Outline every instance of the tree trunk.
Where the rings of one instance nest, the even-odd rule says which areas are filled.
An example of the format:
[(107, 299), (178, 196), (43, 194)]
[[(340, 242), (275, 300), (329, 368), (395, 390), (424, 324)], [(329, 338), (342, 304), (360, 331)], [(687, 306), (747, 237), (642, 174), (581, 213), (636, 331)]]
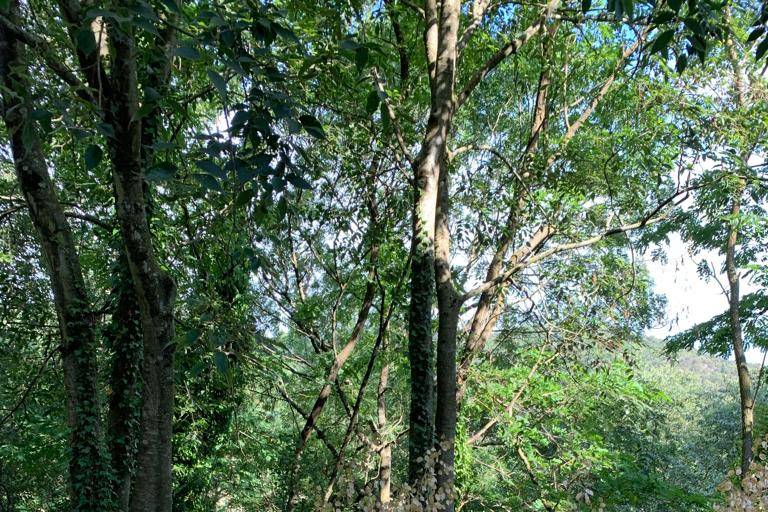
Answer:
[(742, 328), (739, 311), (740, 295), (740, 278), (735, 259), (735, 251), (738, 235), (738, 228), (735, 223), (740, 211), (741, 198), (744, 188), (744, 183), (742, 179), (734, 195), (730, 212), (734, 223), (730, 229), (726, 249), (726, 269), (729, 286), (729, 317), (732, 336), (733, 350), (738, 375), (740, 398), (742, 451), (741, 458), (741, 465), (742, 475), (746, 474), (752, 459), (754, 416), (754, 399), (752, 395), (750, 375), (745, 356)]
[(112, 392), (109, 399), (107, 442), (109, 449), (113, 475), (113, 493), (117, 501), (118, 510), (126, 512), (130, 511), (130, 500), (136, 457), (141, 415), (141, 372), (143, 356), (143, 343), (141, 335), (141, 318), (133, 284), (128, 269), (128, 262), (123, 252), (114, 270), (117, 276), (117, 283), (113, 292), (117, 298), (108, 336), (114, 352), (112, 367), (111, 384)]
[[(741, 466), (742, 476), (747, 474), (752, 458), (754, 415), (754, 397), (752, 393), (750, 375), (745, 356), (742, 327), (739, 310), (740, 296), (740, 276), (736, 264), (736, 247), (738, 236), (738, 218), (741, 208), (741, 202), (746, 186), (746, 181), (741, 177), (733, 195), (730, 212), (732, 219), (726, 249), (726, 270), (729, 286), (729, 318), (731, 330), (734, 357), (737, 368), (740, 398), (742, 447), (741, 452)], [(746, 105), (745, 88), (742, 71), (736, 52), (732, 35), (728, 33), (726, 40), (727, 55), (734, 75), (734, 96), (736, 104), (742, 108)], [(746, 166), (749, 159), (750, 150), (745, 150), (741, 157), (742, 163)], [(726, 23), (732, 27), (730, 9), (726, 6), (725, 13)]]
[(147, 213), (142, 160), (142, 138), (141, 121), (138, 115), (138, 87), (136, 50), (133, 35), (117, 24), (110, 24), (109, 32), (114, 51), (111, 89), (105, 114), (115, 133), (110, 145), (118, 220), (141, 313), (144, 353), (140, 441), (131, 507), (134, 512), (172, 512), (172, 430), (174, 403), (173, 356), (175, 284), (168, 274), (161, 269), (153, 248)]
[[(17, 178), (41, 244), (43, 256), (51, 281), (61, 337), (61, 348), (70, 435), (69, 488), (72, 509), (80, 511), (100, 511), (109, 507), (110, 496), (109, 481), (105, 476), (107, 469), (101, 429), (99, 399), (97, 391), (96, 326), (72, 234), (50, 178), (37, 129), (33, 121), (29, 118), (30, 106), (27, 102), (30, 89), (25, 76), (27, 69), (24, 62), (22, 44), (4, 29), (0, 29), (0, 75), (3, 87), (3, 115), (9, 137)], [(14, 5), (4, 13), (13, 20), (18, 4)]]
[[(379, 484), (379, 502), (384, 510), (386, 511), (391, 501), (391, 444), (381, 435), (378, 442), (382, 443), (379, 454), (380, 459), (378, 476)], [(388, 385), (388, 380), (390, 368), (388, 363), (384, 360), (381, 367), (377, 393), (377, 427), (381, 434), (386, 428), (387, 424), (386, 401), (386, 393)], [(386, 345), (382, 345), (382, 353), (386, 359)]]
[(415, 179), (415, 202), (413, 216), (411, 284), (411, 300), (409, 312), (409, 360), (411, 372), (411, 390), (409, 448), (409, 481), (415, 485), (425, 473), (428, 454), (434, 448), (434, 386), (432, 324), (432, 307), (434, 291), (435, 251), (435, 225), (440, 167), (444, 157), (455, 105), (454, 90), (456, 63), (456, 49), (460, 4), (459, 0), (449, 0), (443, 3), (439, 16), (436, 3), (432, 0), (425, 0), (426, 24), (424, 38), (431, 84), (431, 109), (421, 150), (414, 163)]
[(436, 240), (435, 277), (437, 285), (437, 298), (439, 315), (438, 324), (437, 359), (436, 365), (437, 381), (435, 426), (439, 454), (437, 471), (437, 495), (441, 498), (437, 504), (439, 510), (452, 511), (454, 507), (455, 459), (455, 444), (457, 417), (456, 340), (460, 308), (459, 296), (454, 289), (450, 265), (450, 236), (448, 222), (449, 190), (447, 163), (443, 162), (440, 173), (439, 196), (436, 218)]

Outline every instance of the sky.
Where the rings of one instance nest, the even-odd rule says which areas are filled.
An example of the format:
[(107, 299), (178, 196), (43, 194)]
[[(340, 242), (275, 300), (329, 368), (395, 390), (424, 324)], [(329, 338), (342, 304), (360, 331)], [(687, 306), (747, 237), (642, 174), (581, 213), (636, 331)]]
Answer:
[[(727, 309), (727, 299), (718, 283), (714, 279), (704, 280), (697, 274), (697, 262), (705, 258), (719, 271), (723, 265), (722, 257), (715, 252), (701, 253), (692, 258), (678, 235), (674, 234), (670, 236), (670, 243), (666, 247), (667, 263), (652, 261), (649, 250), (643, 258), (655, 282), (656, 292), (665, 295), (668, 301), (667, 305), (666, 318), (662, 324), (646, 331), (647, 335), (662, 339), (670, 335), (687, 329), (698, 323), (705, 321)], [(760, 364), (763, 352), (752, 348), (746, 353), (748, 362)], [(746, 294), (756, 289), (747, 282), (741, 281), (741, 293)], [(727, 281), (723, 273), (717, 277), (722, 285), (727, 286)]]

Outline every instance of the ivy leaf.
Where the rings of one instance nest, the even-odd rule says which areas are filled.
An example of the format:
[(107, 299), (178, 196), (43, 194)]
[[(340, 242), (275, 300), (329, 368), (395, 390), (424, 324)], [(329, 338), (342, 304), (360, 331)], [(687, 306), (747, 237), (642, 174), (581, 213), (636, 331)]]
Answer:
[(94, 144), (90, 144), (86, 149), (84, 153), (84, 158), (86, 166), (86, 169), (90, 170), (96, 167), (101, 161), (103, 156), (103, 152), (99, 146)]
[(315, 137), (319, 139), (325, 139), (325, 134), (321, 124), (314, 116), (308, 115), (300, 115), (299, 120), (306, 132)]

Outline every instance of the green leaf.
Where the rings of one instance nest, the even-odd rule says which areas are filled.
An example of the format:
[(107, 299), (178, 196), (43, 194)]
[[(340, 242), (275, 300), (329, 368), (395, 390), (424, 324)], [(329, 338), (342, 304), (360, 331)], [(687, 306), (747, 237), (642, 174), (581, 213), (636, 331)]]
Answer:
[(321, 124), (314, 116), (304, 114), (298, 118), (306, 132), (315, 137), (321, 139), (325, 138), (325, 134)]
[(369, 116), (376, 112), (380, 102), (378, 94), (376, 91), (370, 91), (367, 97), (366, 104), (366, 112)]
[(246, 189), (239, 193), (235, 201), (235, 205), (239, 207), (244, 205), (250, 202), (255, 195), (254, 189)]
[(340, 42), (340, 45), (343, 50), (350, 51), (356, 51), (361, 45), (355, 41), (351, 39), (345, 39)]
[(296, 187), (300, 189), (304, 189), (307, 190), (312, 188), (310, 183), (303, 178), (297, 175), (293, 174), (288, 174), (286, 177), (287, 180)]
[(683, 71), (687, 68), (688, 60), (687, 56), (685, 54), (681, 54), (678, 58), (677, 60), (676, 67), (676, 71), (679, 73), (683, 73)]
[(178, 4), (173, 0), (161, 0), (161, 3), (166, 6), (167, 9), (171, 12), (175, 13), (180, 14), (180, 10)]
[(153, 167), (146, 173), (145, 178), (148, 181), (152, 182), (165, 181), (171, 179), (175, 174), (177, 169), (176, 166), (168, 162), (162, 162)]
[(219, 182), (215, 177), (208, 174), (197, 173), (192, 175), (193, 179), (194, 179), (202, 186), (206, 189), (210, 190), (221, 191), (221, 186)]
[(160, 93), (155, 89), (146, 85), (143, 90), (144, 92), (144, 102), (155, 102), (160, 99)]
[(680, 8), (683, 4), (683, 0), (668, 0), (668, 4), (675, 12), (679, 12)]
[(689, 16), (689, 17), (684, 18), (683, 22), (688, 29), (695, 34), (699, 35), (703, 35), (703, 30), (700, 23), (694, 18)]
[(765, 31), (765, 27), (761, 26), (753, 30), (749, 35), (747, 39), (747, 42), (751, 42), (759, 38)]
[(154, 23), (145, 19), (138, 18), (134, 21), (135, 25), (143, 30), (156, 36), (161, 38), (161, 36)]
[(622, 3), (624, 11), (629, 19), (633, 19), (634, 9), (634, 1), (632, 0), (622, 0)]
[(156, 108), (156, 104), (149, 102), (143, 102), (139, 109), (136, 113), (136, 119), (142, 119), (148, 115)]
[(193, 345), (199, 338), (201, 334), (199, 330), (194, 328), (192, 329), (186, 333), (185, 338), (185, 343), (188, 347), (189, 346)]
[(384, 102), (381, 102), (380, 107), (380, 114), (382, 126), (384, 132), (388, 132), (390, 128), (391, 121)]
[(218, 91), (222, 98), (226, 99), (227, 95), (227, 82), (221, 75), (214, 71), (208, 69), (207, 74), (208, 76), (214, 86)]
[(46, 109), (39, 108), (35, 108), (30, 112), (30, 117), (38, 122), (43, 130), (47, 133), (52, 131), (52, 113)]
[(671, 40), (674, 35), (675, 31), (671, 29), (661, 32), (654, 41), (651, 49), (651, 53), (655, 53), (660, 52), (665, 49)]
[(289, 135), (290, 134), (295, 134), (300, 132), (302, 127), (302, 125), (296, 120), (292, 118), (287, 118), (286, 121), (287, 126)]
[(204, 172), (219, 178), (220, 179), (225, 179), (226, 175), (219, 165), (209, 159), (205, 159), (203, 160), (197, 161), (195, 165)]
[(92, 30), (88, 27), (89, 28), (83, 28), (78, 31), (76, 35), (76, 42), (77, 48), (81, 51), (86, 55), (90, 55), (96, 50), (97, 46), (94, 34)]
[(198, 50), (192, 47), (188, 46), (178, 46), (171, 52), (173, 56), (177, 56), (185, 59), (192, 60), (200, 60), (201, 56)]
[(96, 130), (104, 136), (110, 138), (115, 138), (115, 133), (114, 129), (110, 124), (102, 122), (96, 125)]
[(768, 37), (767, 37), (761, 41), (757, 47), (755, 54), (755, 56), (756, 60), (760, 60), (766, 52), (767, 49), (768, 51)]
[(358, 73), (361, 73), (367, 65), (369, 58), (369, 51), (367, 47), (362, 46), (356, 49), (355, 56), (355, 63)]
[(88, 170), (95, 168), (101, 161), (103, 156), (103, 152), (99, 146), (94, 144), (90, 144), (86, 149), (84, 153), (84, 158), (86, 166)]
[(666, 10), (667, 11), (662, 11), (655, 15), (653, 19), (653, 23), (657, 25), (665, 24), (670, 22), (674, 20), (678, 16), (674, 12)]
[(229, 368), (229, 362), (228, 357), (225, 353), (220, 351), (216, 351), (214, 355), (214, 359), (217, 370), (222, 374), (226, 374)]
[(581, 4), (582, 12), (585, 13), (589, 11), (592, 5), (592, 0), (582, 0)]

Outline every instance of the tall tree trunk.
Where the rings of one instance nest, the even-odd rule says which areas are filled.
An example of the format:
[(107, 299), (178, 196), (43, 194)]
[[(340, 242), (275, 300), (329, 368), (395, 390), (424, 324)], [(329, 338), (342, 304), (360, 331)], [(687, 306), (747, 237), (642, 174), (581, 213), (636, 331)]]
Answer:
[(432, 323), (432, 308), (434, 292), (435, 254), (435, 225), (440, 167), (444, 157), (455, 105), (454, 91), (456, 64), (456, 47), (459, 22), (460, 0), (443, 1), (439, 14), (435, 0), (425, 0), (426, 27), (424, 36), (431, 86), (431, 109), (421, 150), (414, 163), (415, 179), (415, 202), (413, 214), (411, 288), (411, 300), (409, 312), (409, 359), (411, 374), (411, 390), (409, 448), (409, 481), (415, 485), (425, 473), (428, 454), (434, 447), (434, 387)]
[[(729, 318), (731, 330), (734, 357), (737, 369), (740, 397), (741, 421), (741, 465), (742, 475), (746, 474), (752, 459), (754, 416), (754, 397), (752, 392), (751, 381), (744, 350), (743, 334), (739, 310), (740, 298), (740, 276), (736, 264), (736, 246), (739, 232), (738, 227), (738, 218), (741, 208), (741, 202), (746, 186), (745, 180), (741, 177), (733, 194), (730, 212), (731, 222), (726, 249), (726, 270), (729, 286)], [(734, 75), (734, 96), (737, 106), (741, 108), (746, 107), (745, 88), (741, 67), (737, 56), (732, 34), (729, 33), (726, 38), (727, 55)], [(742, 163), (746, 166), (751, 151), (745, 150), (741, 156)], [(726, 6), (725, 17), (728, 26), (732, 27), (730, 9)]]
[(436, 364), (437, 380), (435, 426), (439, 454), (437, 472), (437, 481), (438, 495), (443, 498), (438, 504), (439, 510), (449, 511), (454, 509), (455, 453), (455, 444), (457, 417), (457, 401), (456, 356), (457, 332), (460, 308), (459, 298), (453, 284), (450, 263), (450, 236), (448, 222), (449, 192), (448, 173), (448, 164), (444, 161), (441, 166), (438, 205), (436, 217), (436, 241), (435, 276), (437, 285), (438, 325), (437, 360)]
[(110, 145), (118, 220), (141, 313), (144, 354), (140, 441), (131, 507), (134, 512), (172, 512), (172, 431), (174, 400), (173, 357), (175, 284), (169, 275), (161, 269), (153, 248), (147, 213), (144, 184), (141, 119), (138, 114), (138, 84), (135, 40), (129, 28), (114, 24), (109, 24), (109, 37), (114, 49), (114, 59), (108, 100), (105, 114), (116, 135)]
[[(68, 423), (70, 431), (69, 490), (72, 510), (101, 511), (109, 507), (110, 493), (100, 420), (99, 396), (97, 391), (96, 326), (72, 233), (49, 175), (37, 128), (29, 116), (31, 107), (28, 103), (30, 88), (26, 78), (27, 68), (23, 58), (23, 45), (4, 29), (0, 27), (0, 77), (3, 87), (3, 116), (10, 141), (17, 178), (42, 247), (43, 256), (51, 281), (60, 331)], [(4, 14), (14, 20), (19, 5), (15, 2)]]
[(739, 311), (740, 295), (740, 277), (735, 260), (735, 251), (738, 235), (737, 218), (739, 214), (741, 199), (744, 189), (743, 179), (734, 194), (730, 213), (733, 218), (727, 242), (726, 255), (726, 269), (729, 286), (729, 316), (731, 331), (734, 357), (737, 369), (740, 395), (742, 452), (741, 457), (741, 465), (742, 475), (746, 474), (752, 459), (754, 416), (754, 400), (751, 387), (751, 380), (745, 356), (742, 328)]
[[(379, 502), (384, 510), (386, 511), (391, 501), (391, 471), (392, 467), (391, 448), (391, 443), (386, 440), (383, 436), (379, 436), (379, 442), (382, 443), (379, 453), (379, 471), (378, 475), (379, 485)], [(387, 426), (386, 397), (390, 367), (386, 359), (386, 344), (382, 343), (382, 350), (383, 360), (381, 368), (377, 392), (377, 426), (380, 433), (383, 433)]]

